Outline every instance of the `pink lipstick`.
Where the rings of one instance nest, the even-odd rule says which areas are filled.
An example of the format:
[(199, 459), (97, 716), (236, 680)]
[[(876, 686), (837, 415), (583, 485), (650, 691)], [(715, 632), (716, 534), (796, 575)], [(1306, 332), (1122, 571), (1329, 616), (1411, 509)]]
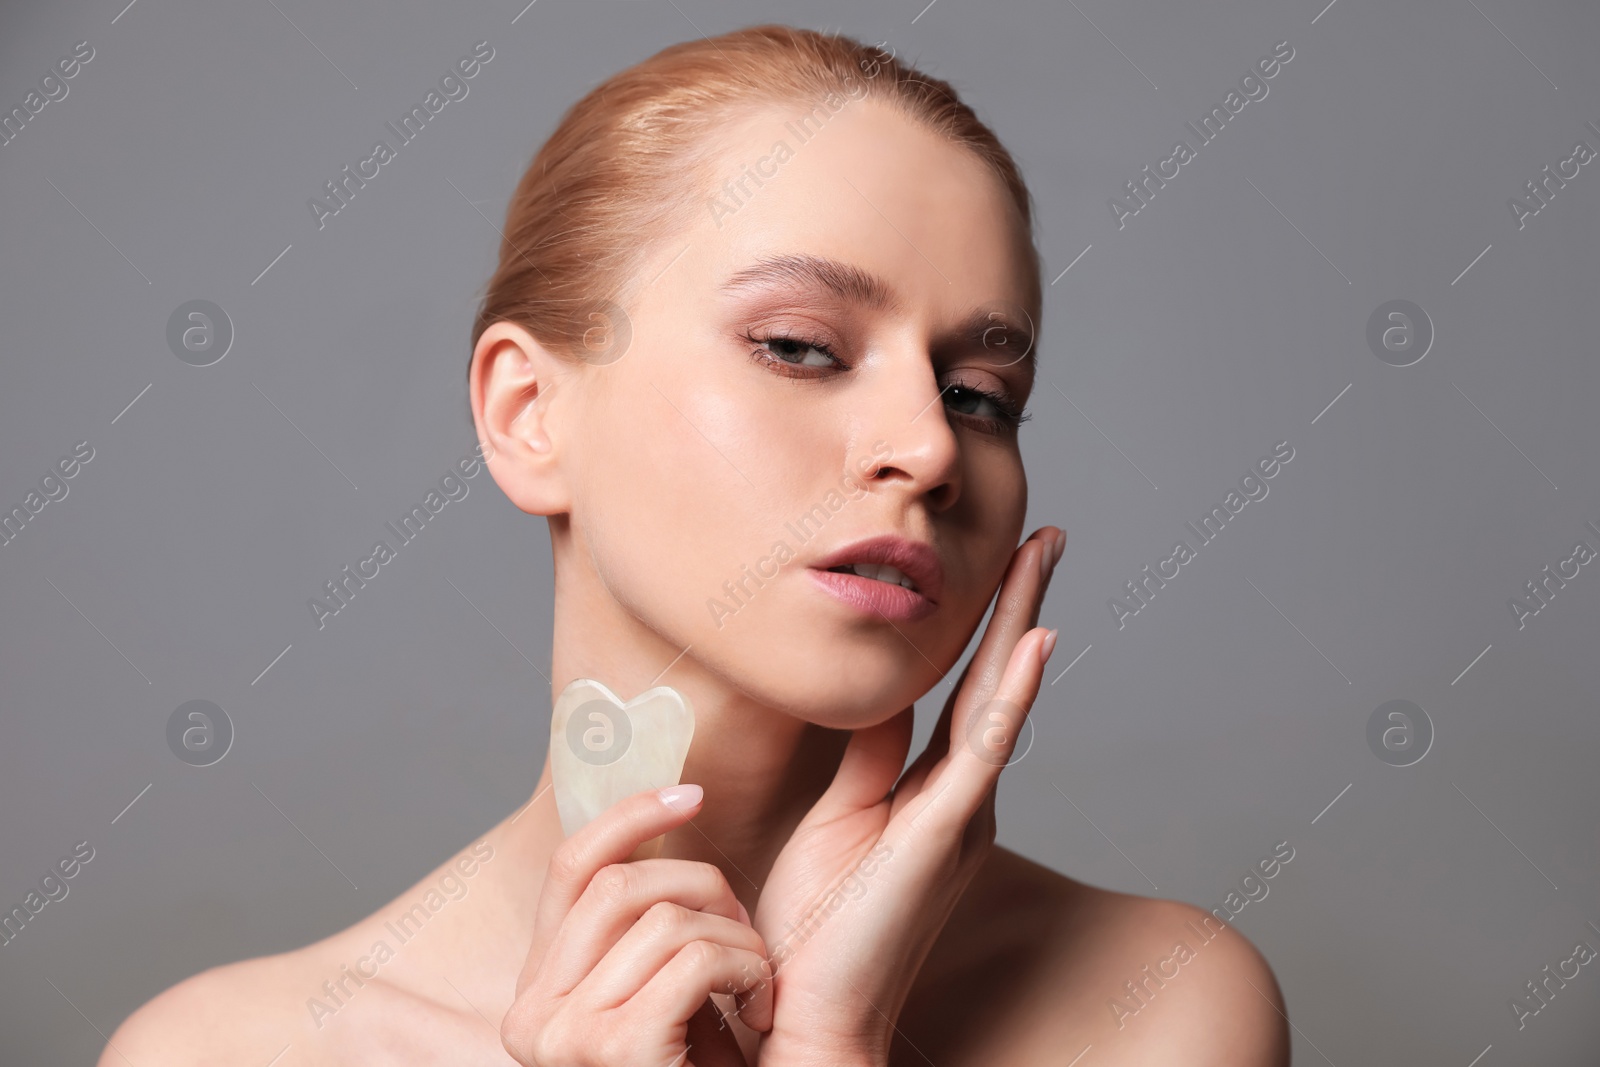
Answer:
[(891, 620), (912, 621), (926, 617), (936, 610), (942, 587), (942, 568), (935, 550), (929, 545), (890, 535), (885, 535), (848, 544), (810, 565), (810, 573), (819, 587), (837, 599), (862, 611), (879, 614)]

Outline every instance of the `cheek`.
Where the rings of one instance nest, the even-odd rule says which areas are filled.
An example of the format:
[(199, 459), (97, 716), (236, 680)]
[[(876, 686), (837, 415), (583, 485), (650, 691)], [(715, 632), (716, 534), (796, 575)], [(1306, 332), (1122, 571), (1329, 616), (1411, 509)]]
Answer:
[(574, 503), (585, 517), (585, 530), (604, 579), (616, 594), (655, 586), (668, 574), (662, 563), (670, 559), (678, 570), (693, 569), (705, 506), (706, 472), (693, 461), (693, 443), (685, 437), (695, 432), (668, 407), (662, 417), (660, 398), (646, 386), (647, 395), (619, 405), (600, 422), (605, 434), (582, 474), (582, 497)]
[(965, 590), (986, 608), (988, 600), (1001, 580), (1022, 537), (1028, 502), (1028, 487), (1020, 458), (1014, 451), (1004, 452), (997, 448), (976, 455), (969, 461), (962, 496), (972, 518), (966, 555), (970, 563), (966, 570), (972, 577), (972, 588)]
[(713, 620), (706, 599), (722, 595), (722, 583), (739, 578), (742, 565), (754, 565), (784, 522), (770, 495), (781, 491), (765, 467), (776, 456), (794, 456), (752, 412), (706, 371), (685, 379), (665, 359), (615, 383), (590, 409), (589, 447), (574, 504), (600, 577), (614, 597), (654, 628), (686, 643), (704, 637)]

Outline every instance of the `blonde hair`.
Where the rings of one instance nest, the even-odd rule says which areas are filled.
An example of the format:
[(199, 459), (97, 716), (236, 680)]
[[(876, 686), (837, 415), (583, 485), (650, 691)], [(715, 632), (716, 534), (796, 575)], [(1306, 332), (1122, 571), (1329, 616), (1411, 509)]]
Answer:
[(715, 134), (736, 112), (754, 105), (820, 100), (837, 93), (887, 102), (927, 128), (974, 152), (1000, 180), (1020, 212), (1036, 288), (1042, 264), (1033, 240), (1031, 196), (1011, 155), (947, 83), (899, 62), (890, 53), (848, 37), (779, 25), (761, 25), (670, 46), (605, 80), (572, 106), (529, 164), (508, 205), (498, 265), (487, 286), (472, 329), (473, 348), (490, 323), (513, 321), (551, 349), (575, 355), (590, 349), (597, 318), (609, 328), (652, 241), (684, 228), (699, 205), (697, 181), (716, 144)]

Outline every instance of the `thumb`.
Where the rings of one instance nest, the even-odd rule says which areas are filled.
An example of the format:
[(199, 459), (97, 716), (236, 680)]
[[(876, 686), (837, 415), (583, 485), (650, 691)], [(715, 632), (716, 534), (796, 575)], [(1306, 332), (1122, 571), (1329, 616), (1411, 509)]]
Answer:
[(892, 790), (902, 771), (911, 741), (914, 722), (914, 704), (881, 723), (854, 731), (832, 782), (806, 819), (825, 822), (881, 802)]

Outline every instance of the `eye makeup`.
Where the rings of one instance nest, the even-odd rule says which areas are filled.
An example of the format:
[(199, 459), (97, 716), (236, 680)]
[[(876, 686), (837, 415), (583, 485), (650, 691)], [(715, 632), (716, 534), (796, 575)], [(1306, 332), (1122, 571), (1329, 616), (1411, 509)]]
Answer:
[[(852, 368), (835, 352), (835, 345), (819, 333), (793, 328), (748, 329), (741, 334), (752, 361), (778, 375), (795, 379), (818, 379), (834, 376)], [(995, 434), (1014, 430), (1032, 417), (1004, 391), (988, 389), (969, 381), (951, 381), (941, 388), (948, 409), (980, 432)], [(986, 406), (990, 409), (988, 413), (977, 410)]]

